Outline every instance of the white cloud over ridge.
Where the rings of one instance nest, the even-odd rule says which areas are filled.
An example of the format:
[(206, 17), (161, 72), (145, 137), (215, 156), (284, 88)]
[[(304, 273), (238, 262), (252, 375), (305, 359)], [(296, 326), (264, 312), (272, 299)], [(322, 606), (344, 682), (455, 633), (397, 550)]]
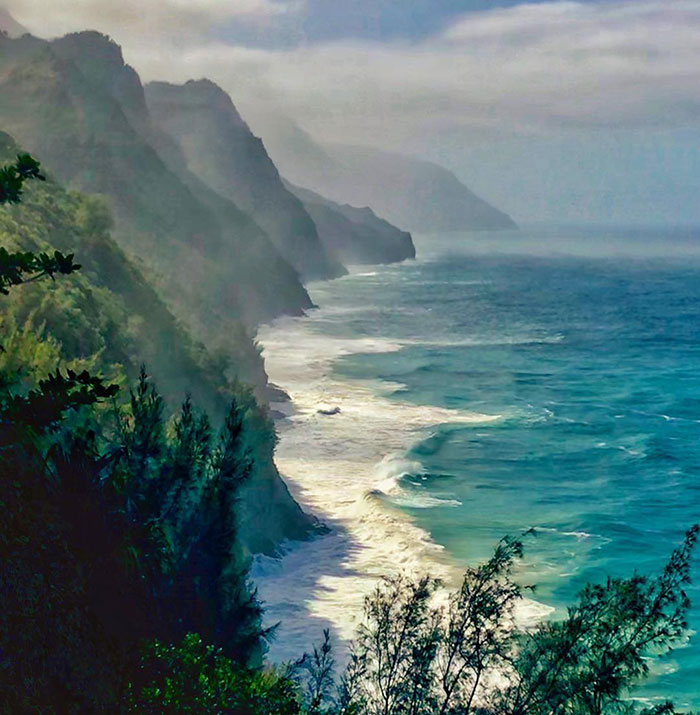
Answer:
[(178, 80), (210, 75), (244, 103), (279, 106), (304, 124), (328, 137), (358, 138), (389, 132), (408, 136), (458, 127), (474, 129), (504, 128), (528, 132), (554, 126), (643, 124), (696, 124), (700, 117), (700, 0), (655, 0), (591, 3), (564, 1), (521, 5), (464, 15), (444, 32), (420, 42), (375, 43), (352, 41), (300, 46), (282, 50), (256, 49), (212, 39), (211, 31), (224, 21), (253, 22), (262, 33), (267, 19), (281, 12), (299, 12), (300, 4), (263, 0), (80, 0), (47, 3), (42, 0), (11, 0), (9, 7), (19, 20), (40, 32), (92, 26), (106, 31), (124, 46), (126, 58), (148, 77)]
[(14, 17), (41, 36), (51, 37), (85, 29), (97, 29), (113, 36), (117, 41), (127, 43), (159, 44), (163, 42), (188, 43), (204, 41), (220, 22), (233, 21), (255, 23), (296, 9), (298, 3), (279, 0), (5, 0), (5, 5)]
[(647, 0), (643, 2), (578, 3), (569, 1), (527, 5), (466, 15), (441, 34), (420, 42), (367, 43), (355, 41), (296, 47), (289, 50), (260, 50), (218, 42), (195, 42), (173, 57), (167, 33), (148, 46), (132, 37), (123, 37), (127, 57), (148, 76), (184, 80), (191, 76), (210, 76), (245, 102), (277, 105), (306, 125), (328, 136), (358, 138), (389, 132), (410, 135), (458, 127), (477, 129), (504, 128), (515, 131), (536, 131), (553, 126), (663, 125), (696, 124), (700, 116), (700, 0)]
[[(571, 150), (561, 146), (545, 171), (556, 178), (556, 164), (578, 152), (583, 160), (596, 149), (595, 133), (612, 137), (606, 146), (616, 146), (617, 136), (639, 137), (636, 165), (628, 167), (627, 176), (650, 177), (661, 183), (675, 172), (666, 156), (682, 157), (684, 147), (666, 151), (650, 145), (643, 137), (675, 132), (694, 141), (700, 134), (700, 0), (609, 0), (597, 2), (561, 1), (525, 4), (462, 15), (441, 32), (421, 40), (364, 41), (356, 39), (263, 49), (244, 44), (246, 30), (263, 35), (283, 16), (298, 25), (305, 11), (303, 0), (190, 0), (126, 0), (118, 10), (111, 0), (9, 0), (9, 8), (20, 22), (45, 35), (91, 26), (107, 32), (123, 45), (125, 57), (145, 78), (178, 81), (207, 76), (227, 88), (245, 116), (272, 111), (290, 115), (314, 135), (325, 140), (381, 146), (437, 157), (454, 168), (469, 167), (468, 181), (475, 170), (469, 147), (485, 147), (479, 164), (485, 168), (499, 157), (503, 170), (482, 188), (500, 200), (499, 185), (513, 174), (508, 197), (521, 193), (523, 215), (533, 199), (524, 188), (531, 180), (532, 158), (500, 147), (514, 146), (513, 137), (536, 138), (529, 145), (533, 153), (551, 138), (569, 136)], [(598, 146), (602, 181), (607, 173), (610, 194), (618, 195), (623, 178), (611, 179), (614, 153)], [(683, 185), (692, 196), (700, 173), (688, 167)], [(570, 191), (586, 196), (592, 187), (591, 170), (584, 183)], [(636, 195), (663, 196), (640, 185)], [(559, 179), (551, 179), (549, 189), (555, 198)], [(642, 204), (629, 199), (630, 214)], [(124, 13), (130, 10), (139, 17), (131, 22)], [(576, 167), (562, 167), (567, 178)], [(687, 149), (700, 154), (697, 143)], [(568, 199), (551, 198), (559, 206)], [(586, 136), (586, 150), (577, 139)], [(238, 31), (226, 33), (233, 22)], [(61, 23), (55, 19), (61, 7)]]

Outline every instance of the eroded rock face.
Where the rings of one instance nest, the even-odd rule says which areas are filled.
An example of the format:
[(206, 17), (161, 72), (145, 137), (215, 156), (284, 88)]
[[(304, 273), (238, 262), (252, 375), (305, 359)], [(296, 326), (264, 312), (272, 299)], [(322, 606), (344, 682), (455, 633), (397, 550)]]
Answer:
[(379, 217), (368, 207), (360, 208), (334, 202), (312, 191), (287, 183), (288, 188), (303, 201), (305, 207), (315, 221), (320, 237), (345, 264), (375, 264), (392, 263), (415, 258), (415, 247), (410, 233), (401, 230)]
[(261, 140), (253, 135), (226, 92), (209, 80), (198, 80), (179, 85), (153, 81), (146, 88), (146, 98), (153, 120), (179, 144), (190, 170), (215, 191), (234, 202), (251, 216), (264, 229), (280, 252), (304, 279), (332, 278), (343, 274), (345, 270), (319, 238), (315, 223), (299, 199), (285, 187)]

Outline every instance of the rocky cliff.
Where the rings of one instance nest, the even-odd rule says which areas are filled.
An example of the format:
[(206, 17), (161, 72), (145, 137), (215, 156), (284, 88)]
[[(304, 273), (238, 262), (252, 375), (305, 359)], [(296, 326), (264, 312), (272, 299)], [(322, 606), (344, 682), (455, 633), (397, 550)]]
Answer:
[[(202, 342), (213, 363), (225, 372), (225, 381), (237, 378), (255, 382), (259, 396), (264, 391), (265, 373), (251, 335), (256, 323), (284, 313), (299, 314), (312, 304), (296, 272), (256, 222), (229, 199), (216, 193), (184, 167), (184, 158), (152, 125), (138, 74), (125, 64), (119, 47), (99, 33), (87, 32), (48, 42), (30, 36), (14, 39), (0, 35), (0, 125), (42, 161), (44, 167), (67, 186), (102, 195), (115, 217), (114, 239), (144, 279), (144, 296), (153, 286), (187, 332)], [(301, 537), (312, 525), (291, 498), (272, 461), (274, 442), (265, 443), (258, 454), (258, 468), (242, 499), (242, 535), (248, 549), (272, 551), (284, 539)], [(196, 377), (184, 366), (180, 375), (168, 377), (172, 384), (185, 386)], [(163, 354), (143, 354), (154, 362), (166, 361), (178, 351), (165, 345)], [(124, 271), (113, 265), (114, 291)], [(124, 289), (132, 302), (136, 298), (132, 283)]]
[(342, 266), (320, 241), (315, 224), (302, 204), (284, 185), (261, 140), (254, 136), (238, 112), (228, 94), (208, 79), (177, 85), (161, 82), (150, 83), (145, 89), (148, 107), (155, 122), (180, 145), (189, 169), (217, 193), (233, 201), (253, 218), (266, 232), (279, 251), (304, 279), (331, 278), (345, 273)]
[(511, 218), (471, 192), (452, 172), (434, 163), (399, 154), (383, 151), (373, 147), (320, 145), (306, 132), (289, 120), (279, 117), (257, 116), (253, 124), (254, 129), (260, 133), (273, 159), (283, 175), (291, 182), (319, 193), (334, 201), (359, 206), (368, 206), (393, 224), (409, 231), (428, 232), (482, 230), (499, 230), (516, 227)]
[(334, 202), (310, 190), (287, 184), (290, 190), (300, 199), (315, 222), (321, 238), (345, 264), (373, 264), (398, 262), (415, 257), (415, 248), (410, 233), (401, 230), (379, 217), (368, 207), (360, 208)]

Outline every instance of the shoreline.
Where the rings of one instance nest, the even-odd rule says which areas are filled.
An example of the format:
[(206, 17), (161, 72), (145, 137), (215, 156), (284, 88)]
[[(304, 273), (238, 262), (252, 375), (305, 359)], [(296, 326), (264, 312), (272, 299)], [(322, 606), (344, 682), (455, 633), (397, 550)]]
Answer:
[[(344, 320), (345, 309), (329, 296), (328, 303), (308, 316), (281, 318), (261, 328), (258, 335), (270, 381), (292, 401), (270, 404), (271, 409), (284, 413), (286, 418), (277, 421), (279, 441), (274, 461), (299, 506), (326, 526), (329, 532), (312, 537), (311, 541), (290, 543), (279, 558), (256, 556), (250, 573), (265, 607), (267, 625), (279, 623), (279, 639), (271, 644), (269, 659), (278, 662), (298, 657), (321, 639), (323, 628), (330, 628), (339, 655), (354, 632), (364, 599), (380, 577), (399, 571), (432, 574), (450, 588), (460, 583), (464, 564), (458, 564), (450, 554), (396, 505), (390, 503), (390, 497), (401, 503), (400, 477), (421, 467), (405, 455), (413, 445), (431, 435), (431, 429), (446, 423), (483, 424), (499, 420), (502, 416), (407, 403), (391, 397), (404, 386), (378, 380), (343, 379), (333, 373), (333, 363), (340, 357), (353, 354), (397, 352), (404, 345), (388, 339), (357, 336), (340, 338), (323, 333), (324, 322)], [(382, 266), (369, 273), (350, 274), (339, 281), (376, 277)], [(536, 609), (539, 619), (547, 606), (531, 603), (527, 621)], [(317, 285), (319, 293), (332, 293), (326, 283)]]
[[(339, 650), (353, 635), (363, 600), (381, 576), (398, 570), (429, 571), (449, 583), (460, 573), (441, 546), (432, 541), (429, 534), (413, 524), (408, 516), (381, 499), (393, 479), (405, 471), (402, 455), (421, 436), (420, 430), (432, 424), (431, 409), (390, 402), (384, 395), (397, 387), (386, 383), (342, 380), (332, 376), (332, 364), (338, 357), (359, 352), (394, 352), (402, 346), (391, 341), (365, 338), (333, 338), (315, 333), (313, 327), (335, 308), (322, 306), (306, 317), (281, 318), (261, 328), (258, 335), (270, 381), (290, 397), (291, 402), (271, 403), (270, 407), (286, 415), (277, 422), (279, 442), (274, 459), (292, 495), (304, 510), (329, 529), (308, 541), (289, 543), (280, 557), (255, 556), (251, 574), (266, 609), (266, 625), (280, 622), (279, 639), (271, 645), (270, 659), (278, 662), (298, 657), (320, 639), (323, 628), (329, 627)], [(396, 430), (398, 417), (414, 422), (407, 430)], [(338, 414), (320, 414), (318, 409), (340, 407)], [(413, 419), (403, 411), (406, 407), (413, 412)], [(353, 280), (356, 275), (338, 280)]]

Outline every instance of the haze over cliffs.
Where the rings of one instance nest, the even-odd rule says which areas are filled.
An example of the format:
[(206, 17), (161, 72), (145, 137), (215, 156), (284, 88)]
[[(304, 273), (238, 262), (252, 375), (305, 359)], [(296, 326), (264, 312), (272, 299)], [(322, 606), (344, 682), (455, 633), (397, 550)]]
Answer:
[(347, 202), (355, 206), (368, 206), (395, 225), (410, 231), (427, 232), (506, 229), (516, 227), (512, 219), (477, 196), (461, 183), (453, 173), (437, 164), (369, 147), (349, 146), (321, 146), (299, 127), (285, 118), (258, 116), (253, 124), (254, 129), (260, 132), (269, 152), (283, 176), (293, 183), (312, 190), (340, 203)]
[(386, 263), (396, 262), (415, 257), (415, 249), (410, 233), (402, 231), (378, 216), (368, 207), (360, 208), (334, 202), (308, 189), (286, 183), (289, 188), (302, 202), (314, 221), (322, 239), (342, 261), (349, 264)]
[(300, 201), (285, 188), (260, 139), (254, 136), (225, 92), (210, 80), (198, 80), (180, 86), (162, 82), (153, 82), (146, 86), (146, 99), (153, 120), (178, 143), (182, 150), (189, 169), (215, 191), (234, 202), (251, 216), (266, 232), (285, 259), (305, 278), (326, 278), (344, 274), (344, 269), (320, 241), (315, 224)]

